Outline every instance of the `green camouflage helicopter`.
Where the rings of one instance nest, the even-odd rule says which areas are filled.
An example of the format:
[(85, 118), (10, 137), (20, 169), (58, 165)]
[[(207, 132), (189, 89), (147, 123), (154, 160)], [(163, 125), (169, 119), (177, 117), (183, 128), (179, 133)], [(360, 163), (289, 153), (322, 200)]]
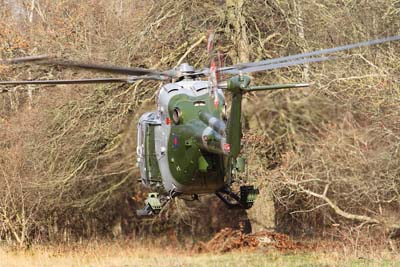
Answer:
[[(251, 86), (249, 77), (244, 74), (335, 59), (335, 57), (325, 55), (350, 49), (400, 40), (400, 35), (385, 38), (278, 58), (223, 67), (218, 66), (211, 55), (211, 67), (197, 70), (185, 62), (175, 69), (160, 71), (141, 68), (119, 67), (60, 60), (46, 56), (34, 56), (0, 61), (3, 64), (32, 63), (90, 70), (123, 75), (128, 75), (128, 78), (105, 78), (70, 80), (46, 80), (0, 81), (0, 85), (43, 84), (79, 84), (102, 83), (131, 83), (137, 80), (159, 80), (167, 82), (159, 89), (157, 101), (157, 110), (143, 114), (138, 123), (137, 158), (142, 183), (154, 192), (149, 194), (143, 209), (137, 210), (138, 216), (156, 215), (171, 198), (182, 196), (190, 196), (195, 199), (204, 194), (215, 194), (230, 208), (247, 209), (251, 207), (258, 193), (257, 189), (251, 185), (241, 186), (239, 192), (235, 192), (231, 189), (235, 173), (244, 171), (245, 165), (244, 159), (240, 156), (242, 132), (241, 123), (241, 108), (243, 94), (247, 92), (291, 88), (305, 87), (309, 84), (291, 84)], [(226, 114), (227, 106), (225, 101), (224, 90), (231, 95), (230, 113)], [(233, 76), (226, 81), (220, 82), (217, 77), (223, 74)], [(212, 41), (212, 33), (208, 40), (208, 51), (213, 56)]]

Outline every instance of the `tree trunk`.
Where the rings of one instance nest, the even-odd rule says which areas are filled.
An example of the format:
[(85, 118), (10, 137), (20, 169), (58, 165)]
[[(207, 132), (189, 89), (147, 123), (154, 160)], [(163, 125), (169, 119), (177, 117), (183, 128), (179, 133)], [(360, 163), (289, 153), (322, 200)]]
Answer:
[(32, 23), (33, 22), (33, 18), (35, 6), (35, 0), (31, 0), (31, 3), (29, 17), (29, 23)]
[(226, 29), (228, 36), (231, 36), (232, 44), (234, 44), (235, 50), (232, 58), (236, 60), (241, 63), (248, 62), (250, 57), (250, 49), (249, 40), (247, 35), (246, 20), (245, 16), (243, 12), (243, 8), (246, 1), (244, 0), (226, 0), (227, 20), (227, 29)]
[[(231, 41), (235, 49), (230, 56), (237, 63), (242, 63), (249, 62), (250, 60), (251, 45), (248, 37), (246, 17), (244, 11), (244, 7), (246, 3), (246, 0), (226, 0), (227, 20), (227, 27), (226, 32), (228, 36), (231, 36)], [(272, 197), (272, 193), (269, 187), (267, 186), (261, 188), (261, 193), (253, 208), (248, 210), (247, 214), (252, 226), (252, 231), (257, 231), (268, 228), (275, 228), (275, 213), (274, 202)], [(246, 113), (251, 105), (248, 99), (244, 97), (242, 104), (243, 111)]]
[[(291, 2), (292, 8), (294, 13), (295, 27), (299, 40), (299, 45), (301, 46), (302, 52), (306, 52), (307, 50), (307, 42), (305, 38), (304, 26), (303, 13), (301, 7), (297, 2), (297, 0), (292, 0)], [(303, 68), (303, 77), (305, 80), (305, 82), (309, 82), (309, 65), (304, 63)]]

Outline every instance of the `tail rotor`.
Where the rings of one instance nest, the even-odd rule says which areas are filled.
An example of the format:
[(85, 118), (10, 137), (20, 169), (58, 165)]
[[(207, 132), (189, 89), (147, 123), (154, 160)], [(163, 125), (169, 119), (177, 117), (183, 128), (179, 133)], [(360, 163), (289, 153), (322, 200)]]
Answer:
[[(215, 60), (214, 44), (214, 40), (215, 34), (211, 29), (208, 33), (207, 44), (207, 49), (209, 56), (210, 63), (209, 80), (211, 85), (210, 86), (210, 95), (214, 98), (214, 102), (215, 106), (218, 110), (219, 107), (218, 88), (218, 77), (217, 70), (220, 66), (217, 67), (217, 64)], [(218, 60), (219, 58), (219, 54), (221, 53), (218, 53)]]

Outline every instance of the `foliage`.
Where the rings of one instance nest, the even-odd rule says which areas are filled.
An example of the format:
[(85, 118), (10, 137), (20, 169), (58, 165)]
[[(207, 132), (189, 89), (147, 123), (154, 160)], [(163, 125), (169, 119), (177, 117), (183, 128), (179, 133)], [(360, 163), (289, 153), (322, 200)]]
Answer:
[[(400, 95), (399, 81), (400, 73), (399, 42), (340, 54), (342, 59), (319, 64), (254, 74), (253, 83), (314, 81), (312, 88), (303, 90), (252, 94), (247, 96), (244, 104), (245, 124), (244, 152), (249, 163), (245, 177), (272, 192), (275, 200), (277, 227), (285, 231), (306, 234), (373, 224), (390, 230), (398, 228), (400, 161), (400, 113), (398, 106)], [(120, 227), (126, 232), (139, 232), (145, 229), (155, 232), (176, 227), (194, 230), (203, 220), (190, 219), (198, 216), (199, 207), (187, 207), (177, 200), (165, 214), (166, 221), (137, 222), (125, 198), (134, 194), (138, 203), (143, 197), (143, 191), (136, 183), (138, 173), (135, 164), (135, 123), (142, 112), (152, 109), (159, 83), (140, 81), (131, 85), (117, 86), (86, 86), (47, 88), (31, 88), (29, 97), (17, 86), (12, 92), (0, 95), (0, 179), (5, 182), (0, 184), (0, 237), (16, 240), (22, 244), (28, 239), (67, 239), (73, 236), (97, 237)], [(162, 69), (171, 68), (186, 60), (197, 67), (207, 66), (209, 61), (205, 47), (205, 33), (211, 28), (217, 33), (220, 49), (226, 55), (225, 64), (276, 57), (397, 34), (400, 26), (398, 1), (311, 1), (283, 0), (169, 1), (92, 1), (84, 5), (79, 1), (64, 1), (36, 0), (31, 7), (24, 1), (14, 1), (9, 12), (1, 12), (0, 37), (1, 57), (46, 53), (116, 64)], [(0, 69), (1, 79), (16, 78), (89, 77), (90, 73), (26, 66), (8, 70)], [(201, 211), (207, 216), (218, 216), (210, 211)], [(1, 6), (11, 5), (9, 1), (0, 1)]]

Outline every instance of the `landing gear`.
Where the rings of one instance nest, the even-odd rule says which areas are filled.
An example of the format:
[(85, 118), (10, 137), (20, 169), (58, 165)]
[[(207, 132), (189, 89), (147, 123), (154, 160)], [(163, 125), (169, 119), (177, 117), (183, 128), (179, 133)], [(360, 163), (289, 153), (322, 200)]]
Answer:
[(136, 212), (137, 216), (142, 217), (153, 216), (159, 214), (161, 210), (166, 204), (169, 200), (178, 196), (182, 194), (181, 193), (174, 190), (170, 190), (169, 194), (161, 194), (154, 192), (149, 193), (148, 196), (145, 201), (145, 205), (142, 209), (136, 210)]
[[(254, 188), (254, 186), (241, 186), (239, 195), (231, 191), (230, 187), (225, 187), (218, 191), (216, 194), (228, 207), (230, 209), (248, 209), (252, 207), (254, 202), (256, 198), (259, 193), (258, 189)], [(234, 200), (234, 202), (233, 202), (225, 197), (227, 196)]]
[(142, 217), (146, 216), (150, 216), (158, 214), (160, 212), (163, 205), (161, 203), (161, 199), (159, 198), (159, 194), (157, 193), (151, 192), (153, 193), (149, 193), (147, 198), (145, 201), (145, 205), (143, 209), (136, 210), (137, 217), (138, 216)]

